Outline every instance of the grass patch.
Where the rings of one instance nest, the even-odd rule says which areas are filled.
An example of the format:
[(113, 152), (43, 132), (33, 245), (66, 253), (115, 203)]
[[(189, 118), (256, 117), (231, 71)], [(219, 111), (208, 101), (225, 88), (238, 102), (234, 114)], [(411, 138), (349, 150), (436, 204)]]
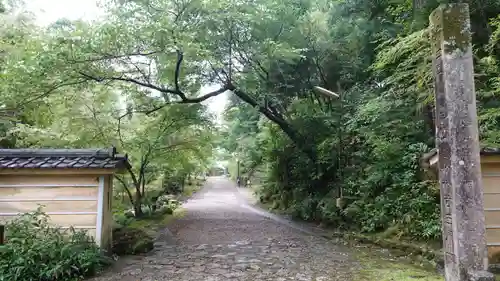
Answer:
[(182, 208), (177, 208), (172, 214), (160, 213), (152, 215), (147, 217), (135, 219), (125, 226), (118, 227), (113, 230), (113, 235), (114, 239), (113, 244), (113, 252), (117, 255), (134, 255), (147, 253), (154, 248), (154, 237), (156, 237), (158, 230), (166, 226), (174, 219), (183, 216), (185, 212)]
[(383, 265), (370, 265), (366, 268), (362, 269), (359, 273), (359, 275), (355, 277), (354, 281), (371, 281), (375, 280), (380, 281), (407, 281), (411, 280), (413, 281), (417, 280), (428, 281), (444, 281), (443, 277), (437, 274), (428, 272), (422, 269), (410, 266), (411, 265), (391, 264), (388, 263)]
[[(374, 280), (381, 281), (414, 281), (418, 280), (427, 281), (445, 281), (444, 277), (436, 271), (435, 264), (425, 258), (420, 260), (411, 255), (404, 256), (400, 256), (400, 253), (395, 253), (388, 247), (368, 246), (364, 245), (356, 249), (357, 257), (361, 264), (361, 268), (354, 277), (353, 281), (370, 281)], [(500, 281), (500, 274), (497, 274), (495, 280)], [(351, 247), (357, 248), (351, 242)]]
[(404, 261), (392, 258), (385, 258), (380, 254), (376, 254), (372, 252), (368, 253), (360, 248), (358, 259), (361, 263), (361, 268), (354, 278), (354, 281), (371, 281), (375, 280), (380, 281), (413, 281), (417, 280), (428, 281), (444, 281), (444, 277), (438, 274), (437, 272), (420, 267)]
[(136, 229), (140, 229), (145, 231), (149, 234), (155, 235), (159, 228), (164, 227), (170, 223), (173, 219), (182, 217), (185, 213), (185, 211), (182, 207), (178, 207), (180, 208), (175, 209), (172, 214), (155, 214), (151, 216), (137, 219), (134, 219), (128, 226), (129, 228)]

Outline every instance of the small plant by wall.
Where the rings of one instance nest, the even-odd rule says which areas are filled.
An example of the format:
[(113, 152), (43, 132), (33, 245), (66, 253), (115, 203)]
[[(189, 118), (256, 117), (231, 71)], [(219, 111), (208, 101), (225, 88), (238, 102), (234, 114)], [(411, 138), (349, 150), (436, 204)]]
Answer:
[(52, 281), (76, 281), (95, 274), (104, 268), (111, 261), (103, 255), (92, 239), (83, 231), (61, 229), (49, 224), (49, 217), (39, 209), (34, 212), (23, 214), (6, 225), (6, 242), (0, 246), (0, 281), (22, 281), (29, 280)]

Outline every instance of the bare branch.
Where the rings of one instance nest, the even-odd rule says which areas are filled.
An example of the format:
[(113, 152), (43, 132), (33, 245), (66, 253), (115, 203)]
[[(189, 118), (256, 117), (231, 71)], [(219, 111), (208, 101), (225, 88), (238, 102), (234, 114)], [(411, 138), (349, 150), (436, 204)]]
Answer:
[(276, 35), (275, 34), (274, 41), (277, 41), (282, 34), (284, 30), (284, 25), (283, 22), (280, 26), (280, 29)]
[[(180, 89), (180, 77), (181, 65), (183, 61), (183, 54), (181, 50), (177, 50), (177, 60), (175, 69), (174, 78), (175, 89), (171, 89), (153, 84), (149, 82), (140, 81), (134, 78), (127, 77), (123, 76), (117, 77), (101, 77), (95, 76), (81, 71), (78, 73), (87, 79), (92, 80), (97, 82), (112, 81), (119, 81), (126, 82), (134, 84), (151, 89), (164, 93), (173, 94), (179, 97), (181, 100), (173, 103), (199, 103), (205, 100), (218, 95), (229, 89), (225, 87), (209, 93), (199, 97), (193, 98), (188, 98), (186, 94)], [(150, 110), (142, 112), (143, 113), (150, 114), (172, 103), (165, 103), (160, 106), (154, 108)], [(147, 81), (150, 79), (144, 79)]]
[(48, 96), (53, 92), (56, 90), (66, 86), (70, 86), (75, 85), (82, 84), (87, 82), (87, 80), (75, 80), (77, 81), (73, 81), (59, 84), (53, 86), (49, 89), (43, 93), (25, 101), (21, 104), (17, 105), (15, 109), (19, 109), (33, 102)]
[[(129, 58), (128, 60), (131, 65), (135, 68), (137, 72), (141, 74), (142, 78), (146, 81), (150, 81), (151, 75), (151, 59), (148, 64), (144, 63), (135, 63)], [(148, 65), (148, 72), (147, 74), (142, 70), (138, 64)]]
[[(109, 60), (115, 59), (128, 58), (136, 56), (149, 56), (163, 52), (165, 50), (161, 49), (163, 50), (159, 50), (148, 52), (143, 53), (141, 52), (137, 52), (125, 54), (120, 54), (116, 55), (104, 53), (100, 57), (96, 57), (83, 60), (69, 60), (70, 63), (82, 63), (95, 62)], [(96, 53), (100, 53), (98, 52), (96, 51)]]
[(116, 175), (115, 174), (115, 178), (121, 183), (125, 190), (129, 198), (131, 204), (134, 205), (134, 200), (131, 191), (129, 189), (127, 184), (124, 179)]
[(180, 91), (180, 87), (179, 82), (181, 65), (183, 60), (183, 53), (181, 50), (177, 50), (177, 59), (174, 76), (175, 89), (178, 93), (178, 94), (182, 99), (186, 99), (185, 94)]
[(123, 77), (99, 77), (88, 74), (81, 71), (80, 70), (79, 74), (88, 79), (91, 80), (98, 82), (110, 81), (119, 81), (126, 82), (134, 84), (148, 88), (156, 90), (163, 93), (178, 94), (178, 92), (174, 90), (155, 85), (148, 82), (143, 82), (133, 78)]
[[(101, 126), (99, 126), (99, 120), (97, 116), (97, 113), (93, 103), (92, 106), (85, 104), (84, 105), (87, 109), (91, 111), (92, 115), (92, 118), (95, 125), (97, 127), (98, 133), (104, 141), (106, 139), (106, 135), (103, 130)], [(95, 139), (98, 136), (94, 136)]]
[(133, 183), (136, 188), (136, 192), (138, 193), (139, 197), (142, 196), (139, 188), (138, 187), (140, 184), (140, 182), (138, 181), (136, 176), (131, 166), (127, 166), (127, 170), (129, 173), (132, 179)]
[(174, 104), (184, 104), (195, 103), (199, 103), (212, 97), (214, 97), (223, 93), (230, 89), (228, 86), (226, 86), (206, 94), (196, 98), (187, 99), (176, 102), (170, 103), (166, 103), (147, 111), (142, 111), (139, 113), (144, 113), (148, 115), (157, 111), (169, 105)]
[[(215, 74), (219, 80), (220, 81), (229, 81), (229, 77), (225, 71), (222, 68), (219, 72), (209, 60), (208, 63), (210, 66), (210, 67)], [(226, 78), (222, 78), (220, 74), (218, 73), (221, 72), (226, 76)]]
[[(190, 6), (191, 2), (186, 2), (188, 3), (182, 3), (184, 4), (176, 14), (174, 22), (178, 22), (180, 18), (188, 8)], [(178, 6), (177, 8), (179, 8)]]
[(290, 123), (285, 120), (280, 114), (275, 114), (278, 112), (273, 112), (268, 108), (259, 104), (256, 100), (245, 92), (233, 86), (230, 89), (234, 94), (247, 103), (255, 108), (260, 112), (265, 115), (268, 119), (278, 125), (289, 138), (295, 143), (297, 147), (307, 155), (313, 162), (317, 162), (317, 157), (316, 152), (313, 147), (306, 143), (306, 138), (302, 135), (296, 129), (292, 127)]
[[(244, 55), (239, 48), (235, 48), (238, 53), (239, 56), (243, 59), (253, 68), (257, 71), (259, 70), (263, 72), (266, 76), (267, 78), (265, 79), (268, 79), (269, 75), (269, 73), (263, 66), (260, 62), (259, 60), (255, 59), (255, 54), (252, 54)], [(239, 45), (243, 45), (244, 44), (240, 41), (235, 40), (238, 44), (239, 42)], [(250, 59), (251, 56), (254, 59)], [(263, 76), (259, 74), (261, 77)]]
[[(253, 63), (251, 61), (248, 57), (242, 54), (240, 50), (236, 50), (238, 55), (245, 64), (247, 64), (254, 69), (254, 70), (261, 79), (265, 80), (265, 81), (269, 79), (269, 74), (262, 66), (257, 60), (256, 62), (257, 66)], [(264, 76), (259, 70), (259, 69), (266, 75)], [(257, 68), (257, 67), (259, 68), (258, 70)]]

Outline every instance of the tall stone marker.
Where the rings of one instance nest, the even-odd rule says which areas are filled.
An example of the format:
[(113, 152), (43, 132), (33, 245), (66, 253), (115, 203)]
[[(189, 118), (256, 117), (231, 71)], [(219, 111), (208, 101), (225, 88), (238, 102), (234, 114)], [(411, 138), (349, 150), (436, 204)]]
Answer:
[(433, 65), (435, 84), (436, 122), (436, 142), (438, 150), (439, 164), (439, 177), (441, 192), (442, 229), (444, 250), (445, 276), (446, 281), (494, 281), (493, 275), (486, 271), (488, 267), (487, 251), (485, 235), (485, 219), (483, 209), (483, 195), (480, 162), (478, 130), (473, 72), (473, 64), (469, 13), (468, 4), (443, 4), (431, 14), (430, 18), (434, 60)]

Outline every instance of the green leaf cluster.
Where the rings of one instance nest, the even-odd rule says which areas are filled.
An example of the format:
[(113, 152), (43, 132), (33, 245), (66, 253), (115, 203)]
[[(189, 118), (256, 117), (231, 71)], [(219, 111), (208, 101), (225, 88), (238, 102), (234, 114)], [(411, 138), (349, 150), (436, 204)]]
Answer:
[[(435, 178), (430, 178), (420, 164), (420, 156), (434, 147), (434, 108), (432, 66), (432, 55), (427, 21), (431, 11), (439, 5), (439, 1), (357, 1), (308, 1), (301, 14), (283, 25), (291, 27), (287, 36), (277, 37), (299, 52), (299, 59), (287, 62), (271, 57), (272, 63), (256, 78), (254, 73), (242, 76), (248, 91), (279, 113), (290, 127), (295, 128), (297, 134), (291, 134), (278, 123), (260, 116), (259, 120), (248, 119), (248, 114), (255, 112), (255, 107), (246, 107), (233, 100), (227, 110), (224, 148), (230, 153), (236, 152), (242, 160), (241, 172), (259, 182), (260, 199), (274, 208), (285, 210), (302, 219), (332, 224), (365, 232), (380, 232), (396, 228), (394, 235), (412, 237), (418, 239), (436, 239), (440, 237), (439, 192)], [(499, 138), (498, 125), (499, 56), (498, 39), (500, 5), (494, 1), (486, 1), (480, 5), (475, 2), (470, 5), (474, 49), (479, 120), (482, 145), (497, 147)], [(340, 94), (341, 99), (327, 99), (311, 90), (316, 84)], [(347, 202), (347, 207), (338, 209), (335, 200), (342, 196)], [(315, 158), (304, 154), (304, 146), (315, 152)], [(286, 5), (293, 6), (296, 2), (288, 1)], [(292, 33), (297, 28), (301, 33)]]
[[(5, 24), (0, 27), (0, 113), (1, 146), (64, 147), (116, 146), (129, 155), (134, 167), (119, 179), (121, 195), (125, 194), (137, 214), (141, 212), (149, 191), (179, 185), (196, 174), (206, 171), (216, 158), (215, 150), (224, 151), (233, 175), (238, 171), (259, 185), (262, 200), (304, 219), (329, 223), (368, 232), (397, 228), (399, 235), (430, 239), (439, 237), (439, 193), (434, 182), (429, 180), (419, 164), (419, 157), (434, 146), (434, 105), (428, 16), (443, 0), (334, 0), (241, 0), (235, 1), (128, 0), (105, 2), (106, 16), (101, 20), (90, 23), (60, 20), (46, 29), (34, 26), (28, 17), (13, 17), (8, 12), (0, 15)], [(470, 2), (473, 35), (476, 89), (481, 141), (484, 146), (499, 146), (499, 58), (500, 3), (494, 0)], [(207, 111), (205, 101), (223, 92), (230, 96), (223, 123), (218, 125)], [(339, 94), (339, 99), (314, 92), (315, 85)], [(347, 198), (347, 206), (339, 210), (334, 203), (338, 197)], [(213, 92), (200, 91), (201, 86), (221, 87)]]
[(10, 281), (39, 280), (53, 281), (60, 280), (81, 280), (100, 271), (109, 261), (95, 244), (94, 240), (81, 230), (69, 229), (65, 230), (51, 225), (48, 217), (40, 208), (33, 212), (27, 213), (13, 220), (6, 225), (6, 243), (0, 246), (0, 280)]

